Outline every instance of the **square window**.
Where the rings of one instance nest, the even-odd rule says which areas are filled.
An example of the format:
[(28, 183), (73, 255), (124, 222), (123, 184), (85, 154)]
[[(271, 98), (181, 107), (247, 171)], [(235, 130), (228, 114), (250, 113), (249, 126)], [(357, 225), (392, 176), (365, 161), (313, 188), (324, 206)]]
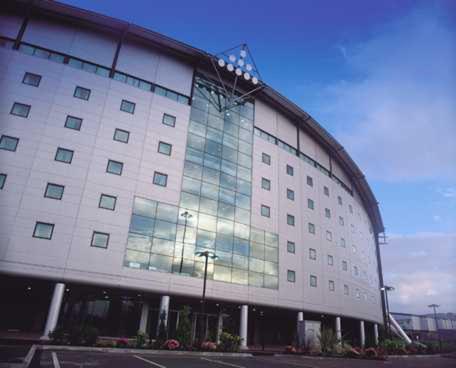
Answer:
[(310, 275), (310, 286), (313, 287), (317, 287), (317, 276), (313, 275)]
[(348, 265), (347, 261), (343, 260), (345, 261), (342, 261), (342, 270), (344, 271), (348, 271)]
[(66, 163), (71, 164), (73, 156), (74, 151), (59, 147), (56, 152), (55, 159), (55, 161), (58, 161)]
[(307, 176), (307, 185), (310, 185), (308, 186), (313, 187), (313, 178), (309, 176)]
[(176, 121), (176, 117), (165, 113), (163, 116), (162, 121), (163, 124), (168, 126), (175, 127)]
[(264, 217), (270, 217), (270, 207), (265, 205), (261, 205), (261, 215)]
[(335, 282), (333, 280), (329, 280), (328, 284), (329, 290), (329, 291), (333, 291), (331, 292), (335, 291)]
[(172, 147), (172, 145), (164, 142), (160, 141), (158, 147), (158, 152), (169, 156), (171, 155)]
[(1, 191), (4, 187), (6, 181), (7, 175), (8, 174), (1, 173), (0, 176), (0, 189)]
[(349, 211), (352, 215), (353, 213), (353, 208), (351, 204), (349, 206)]
[(71, 116), (68, 115), (65, 122), (65, 127), (71, 129), (78, 130), (78, 132), (81, 128), (82, 123), (82, 119), (77, 117)]
[(326, 186), (324, 186), (324, 194), (327, 196), (329, 196), (329, 188)]
[(307, 203), (309, 209), (314, 210), (314, 201), (312, 199), (308, 198)]
[(332, 241), (332, 232), (330, 231), (326, 231), (326, 238), (328, 241)]
[(91, 245), (92, 247), (107, 248), (108, 246), (109, 240), (109, 236), (111, 236), (107, 233), (104, 233), (96, 231), (94, 231), (92, 236)]
[(73, 96), (80, 99), (85, 100), (89, 100), (91, 92), (91, 90), (89, 89), (78, 86), (75, 89), (74, 94)]
[(24, 75), (22, 82), (24, 84), (33, 86), (38, 87), (40, 83), (41, 79), (41, 76), (39, 75), (27, 72)]
[(0, 149), (10, 151), (16, 151), (19, 140), (18, 138), (4, 135), (2, 135), (0, 139)]
[(293, 190), (289, 189), (287, 189), (287, 198), (290, 200), (294, 201), (295, 197), (295, 194)]
[(312, 223), (308, 223), (308, 232), (312, 234), (315, 234), (315, 225)]
[(357, 266), (355, 266), (353, 267), (354, 275), (357, 276), (359, 275), (359, 271)]
[(287, 281), (289, 282), (293, 282), (294, 284), (295, 280), (295, 271), (291, 270), (287, 270)]
[(29, 114), (31, 107), (30, 105), (15, 102), (12, 107), (10, 113), (10, 114), (21, 117), (27, 118)]
[(116, 199), (118, 199), (114, 196), (103, 194), (101, 194), (99, 202), (99, 208), (107, 209), (115, 211), (116, 202)]
[(341, 196), (338, 196), (338, 203), (339, 205), (343, 205), (342, 198)]
[(114, 133), (113, 140), (124, 143), (128, 143), (129, 139), (129, 135), (130, 133), (128, 131), (116, 128)]
[(340, 241), (340, 246), (344, 248), (346, 247), (346, 243), (344, 238), (341, 238)]
[(123, 170), (123, 163), (112, 160), (108, 160), (107, 169), (105, 170), (109, 173), (115, 174), (117, 175), (121, 175)]
[(262, 188), (269, 191), (271, 187), (271, 183), (270, 180), (266, 179), (267, 178), (262, 178), (261, 184)]
[(332, 255), (327, 255), (327, 264), (331, 266), (333, 266), (334, 262), (334, 259)]
[(286, 165), (286, 173), (291, 176), (295, 175), (294, 174), (294, 168), (292, 166), (288, 165)]
[(153, 182), (156, 186), (157, 185), (165, 187), (167, 186), (167, 182), (168, 176), (169, 175), (158, 172), (154, 172)]
[(293, 215), (287, 214), (287, 224), (291, 226), (295, 226), (295, 217)]
[(326, 208), (325, 209), (325, 217), (327, 218), (331, 218), (331, 213), (330, 209)]
[(293, 253), (294, 255), (295, 251), (295, 243), (291, 241), (287, 241), (287, 252), (289, 253)]
[(314, 260), (318, 259), (317, 258), (317, 254), (316, 249), (310, 248), (309, 249), (309, 259)]
[(48, 240), (52, 238), (52, 236), (54, 228), (54, 224), (40, 222), (36, 222), (33, 234), (33, 237), (44, 239), (48, 239)]
[(262, 155), (262, 162), (268, 165), (272, 164), (271, 163), (271, 156), (263, 152)]
[(349, 286), (345, 284), (344, 287), (344, 295), (349, 295)]
[(131, 114), (134, 114), (135, 108), (135, 103), (126, 100), (122, 100), (120, 108), (120, 110)]
[(62, 185), (54, 184), (52, 183), (48, 183), (46, 187), (45, 193), (44, 195), (45, 197), (54, 199), (61, 200), (64, 192), (64, 186)]
[(342, 226), (344, 226), (344, 221), (343, 217), (339, 216), (339, 224)]

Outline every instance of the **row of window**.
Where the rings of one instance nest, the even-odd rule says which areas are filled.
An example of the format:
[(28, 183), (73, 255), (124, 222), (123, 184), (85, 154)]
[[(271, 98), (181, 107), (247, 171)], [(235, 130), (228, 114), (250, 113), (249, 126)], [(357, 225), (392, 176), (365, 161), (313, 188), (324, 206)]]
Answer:
[[(296, 280), (296, 272), (293, 270), (287, 270), (287, 281), (290, 282), (294, 283)], [(318, 285), (318, 280), (317, 276), (314, 275), (310, 275), (309, 280), (310, 287), (312, 287), (316, 288)], [(331, 280), (328, 280), (328, 290), (334, 292), (335, 290), (335, 281)], [(345, 284), (344, 285), (344, 295), (349, 295), (349, 286)]]

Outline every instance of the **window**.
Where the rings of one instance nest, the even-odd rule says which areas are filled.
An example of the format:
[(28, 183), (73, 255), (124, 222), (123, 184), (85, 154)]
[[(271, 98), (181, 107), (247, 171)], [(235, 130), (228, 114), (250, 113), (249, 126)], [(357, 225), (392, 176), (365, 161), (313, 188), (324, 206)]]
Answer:
[(327, 255), (327, 264), (331, 266), (333, 266), (334, 262), (334, 259), (332, 255)]
[(289, 253), (293, 253), (294, 255), (295, 251), (295, 243), (291, 241), (287, 241), (287, 252)]
[(126, 100), (122, 100), (120, 108), (120, 110), (131, 114), (134, 114), (135, 108), (135, 103)]
[(167, 186), (167, 182), (168, 176), (169, 175), (158, 172), (154, 172), (153, 182), (156, 186), (157, 185), (165, 187)]
[(349, 204), (349, 211), (352, 215), (353, 213), (353, 208), (351, 204)]
[(330, 231), (326, 231), (326, 238), (328, 241), (332, 241), (332, 232)]
[(317, 276), (313, 275), (310, 275), (310, 286), (313, 287), (317, 287)]
[(175, 127), (176, 119), (176, 117), (165, 113), (163, 116), (162, 121), (163, 124), (168, 126)]
[(270, 217), (270, 207), (265, 205), (261, 205), (261, 215), (264, 217)]
[(268, 165), (272, 164), (271, 163), (271, 156), (263, 152), (262, 155), (262, 162)]
[(48, 240), (52, 238), (54, 228), (54, 224), (40, 222), (36, 222), (33, 234), (33, 237), (44, 239), (48, 239)]
[(317, 254), (316, 249), (310, 248), (309, 249), (309, 259), (314, 260), (318, 259), (317, 258)]
[(349, 289), (348, 285), (344, 284), (344, 295), (349, 295)]
[(115, 211), (116, 201), (117, 197), (105, 194), (101, 194), (99, 202), (99, 208), (101, 208)]
[(293, 215), (287, 214), (287, 224), (291, 226), (295, 226), (295, 217)]
[(2, 135), (0, 139), (0, 149), (10, 151), (16, 151), (19, 140), (18, 138), (4, 135)]
[(342, 226), (344, 226), (344, 221), (343, 217), (339, 216), (339, 224)]
[(12, 107), (10, 113), (11, 114), (13, 115), (22, 117), (27, 118), (29, 114), (31, 107), (32, 106), (24, 104), (16, 102), (15, 102)]
[(24, 84), (33, 86), (38, 87), (40, 83), (41, 79), (41, 76), (39, 75), (27, 72), (24, 75), (22, 82)]
[(346, 243), (344, 238), (341, 238), (340, 241), (340, 246), (344, 248), (346, 247)]
[(71, 129), (78, 130), (78, 132), (81, 128), (82, 123), (82, 119), (77, 117), (71, 116), (68, 115), (65, 122), (65, 127)]
[(94, 231), (92, 236), (91, 245), (92, 247), (107, 248), (108, 246), (109, 240), (109, 236), (111, 236), (107, 233), (104, 233), (96, 231)]
[(310, 185), (308, 186), (313, 187), (313, 178), (309, 176), (307, 176), (307, 185)]
[(293, 190), (289, 189), (287, 189), (287, 198), (290, 200), (294, 201), (295, 197), (295, 194)]
[(169, 156), (171, 155), (172, 147), (172, 145), (164, 142), (160, 141), (158, 147), (158, 152)]
[(58, 161), (66, 163), (71, 164), (74, 152), (74, 151), (59, 147), (56, 152), (55, 159), (55, 161)]
[(326, 208), (325, 209), (325, 217), (327, 218), (331, 218), (331, 213), (330, 209)]
[(312, 210), (314, 210), (314, 202), (313, 200), (309, 198), (307, 201), (308, 208)]
[(128, 143), (129, 139), (129, 132), (121, 129), (116, 128), (115, 130), (113, 139), (116, 141), (124, 143)]
[(329, 188), (326, 186), (324, 186), (324, 195), (329, 196)]
[(357, 252), (357, 248), (356, 245), (352, 244), (352, 249), (353, 253), (356, 253)]
[(335, 282), (333, 280), (329, 280), (328, 284), (329, 290), (330, 291), (334, 292), (335, 290)]
[(348, 265), (347, 261), (343, 260), (345, 261), (342, 261), (342, 270), (344, 271), (348, 271)]
[(7, 175), (8, 174), (1, 173), (0, 176), (0, 189), (1, 191), (4, 187), (6, 181)]
[(357, 266), (355, 266), (353, 267), (354, 275), (357, 276), (359, 275), (359, 271)]
[(261, 185), (262, 188), (269, 191), (271, 187), (271, 183), (270, 180), (266, 179), (267, 178), (262, 178)]
[(308, 223), (308, 229), (309, 233), (314, 234), (315, 234), (315, 225), (312, 223)]
[(52, 183), (48, 183), (46, 187), (45, 193), (44, 195), (45, 197), (54, 199), (61, 200), (64, 192), (64, 186), (62, 185), (54, 184)]
[(286, 173), (291, 176), (295, 175), (294, 174), (294, 168), (292, 166), (288, 165), (286, 165)]
[(109, 173), (115, 174), (117, 175), (121, 175), (123, 170), (123, 164), (124, 163), (111, 160), (108, 160), (107, 169), (105, 170)]
[(294, 284), (295, 280), (295, 271), (291, 270), (287, 270), (287, 281), (289, 282), (293, 282)]
[(359, 299), (360, 299), (360, 291), (357, 287), (355, 294), (356, 292), (356, 298)]
[(341, 205), (343, 204), (342, 199), (342, 197), (340, 196), (336, 197), (338, 198), (338, 204)]
[(73, 96), (77, 98), (85, 100), (89, 100), (91, 91), (90, 89), (85, 88), (78, 86), (75, 89), (74, 94)]

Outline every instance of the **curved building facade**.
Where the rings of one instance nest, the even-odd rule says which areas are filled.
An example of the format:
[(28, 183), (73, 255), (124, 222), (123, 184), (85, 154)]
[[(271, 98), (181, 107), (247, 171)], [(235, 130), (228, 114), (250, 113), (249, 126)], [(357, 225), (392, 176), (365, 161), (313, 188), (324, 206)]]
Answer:
[[(170, 330), (176, 326), (181, 305), (193, 305), (197, 320), (206, 261), (196, 254), (207, 251), (218, 257), (207, 261), (206, 311), (208, 321), (240, 333), (246, 344), (257, 344), (259, 337), (257, 318), (286, 321), (281, 340), (269, 339), (271, 343), (285, 343), (294, 332), (297, 318), (334, 324), (339, 333), (346, 328), (357, 332), (361, 340), (383, 322), (381, 265), (378, 250), (378, 235), (384, 231), (377, 203), (363, 175), (341, 146), (312, 117), (261, 81), (259, 90), (229, 109), (218, 108), (227, 95), (220, 81), (232, 86), (232, 75), (214, 65), (213, 55), (140, 27), (51, 1), (38, 1), (31, 5), (25, 1), (7, 1), (0, 17), (1, 108), (0, 141), (1, 191), (0, 268), (3, 292), (12, 295), (2, 311), (14, 316), (0, 328), (49, 332), (57, 325), (76, 320), (91, 321), (107, 335), (132, 335), (137, 330), (155, 329), (157, 315), (151, 312), (166, 309)], [(23, 317), (31, 300), (41, 312), (24, 322)], [(236, 85), (241, 95), (249, 84), (245, 81)]]

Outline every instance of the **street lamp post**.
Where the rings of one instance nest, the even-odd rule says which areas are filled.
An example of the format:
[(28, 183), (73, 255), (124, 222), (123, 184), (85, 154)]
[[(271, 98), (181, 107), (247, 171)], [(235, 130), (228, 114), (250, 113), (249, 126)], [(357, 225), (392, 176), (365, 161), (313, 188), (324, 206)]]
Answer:
[(202, 328), (201, 334), (202, 336), (202, 340), (204, 340), (206, 327), (204, 316), (205, 312), (205, 305), (206, 289), (207, 273), (208, 263), (208, 259), (210, 258), (214, 260), (218, 258), (217, 257), (216, 254), (210, 251), (206, 250), (207, 251), (196, 252), (195, 255), (199, 257), (205, 257), (204, 277), (203, 278), (203, 289), (201, 305)]
[(187, 223), (188, 219), (192, 218), (192, 216), (187, 210), (180, 215), (181, 216), (185, 218), (184, 227), (184, 229), (182, 243), (181, 258), (180, 262), (179, 273), (182, 273), (183, 266), (184, 252), (184, 248), (186, 231)]
[(435, 324), (439, 342), (439, 349), (441, 353), (442, 351), (442, 343), (440, 333), (438, 327), (438, 323), (437, 319), (436, 308), (438, 308), (441, 306), (436, 304), (430, 304), (432, 305), (428, 305), (428, 307), (433, 309), (434, 315)]
[(387, 335), (390, 339), (391, 337), (391, 330), (390, 315), (389, 306), (388, 295), (388, 291), (394, 291), (395, 289), (394, 287), (390, 286), (384, 285), (380, 290), (384, 292), (385, 296), (386, 305), (387, 323), (386, 329), (387, 331)]

